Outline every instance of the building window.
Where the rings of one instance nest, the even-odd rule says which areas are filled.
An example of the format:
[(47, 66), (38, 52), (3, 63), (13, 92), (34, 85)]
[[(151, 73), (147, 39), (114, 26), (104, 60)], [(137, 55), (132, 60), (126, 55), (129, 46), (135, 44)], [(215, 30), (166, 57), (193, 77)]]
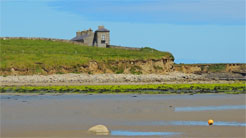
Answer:
[(105, 44), (106, 40), (105, 39), (105, 35), (103, 35), (105, 34), (101, 35), (101, 43), (104, 44)]
[(105, 35), (103, 34), (101, 39), (104, 40), (105, 40)]

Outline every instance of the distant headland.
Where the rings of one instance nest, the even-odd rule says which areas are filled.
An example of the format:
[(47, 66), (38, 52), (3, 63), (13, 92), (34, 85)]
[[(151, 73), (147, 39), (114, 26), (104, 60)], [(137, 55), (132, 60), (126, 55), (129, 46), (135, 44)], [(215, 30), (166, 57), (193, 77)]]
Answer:
[[(36, 38), (14, 37), (0, 37), (1, 47), (1, 58), (0, 75), (4, 76), (15, 75), (41, 75), (64, 74), (73, 73), (77, 74), (79, 73), (92, 75), (93, 74), (116, 74), (149, 75), (153, 74), (166, 75), (171, 74), (177, 77), (170, 77), (174, 80), (182, 80), (187, 81), (196, 79), (201, 80), (245, 80), (246, 64), (241, 63), (225, 64), (174, 64), (174, 56), (170, 53), (156, 50), (148, 47), (140, 48), (136, 48), (113, 46), (107, 48), (103, 48), (96, 46), (88, 46), (80, 42), (68, 40), (47, 38)], [(154, 79), (153, 82), (162, 82), (170, 79)], [(144, 77), (139, 79), (140, 82), (145, 82)], [(151, 81), (150, 79), (145, 81)]]

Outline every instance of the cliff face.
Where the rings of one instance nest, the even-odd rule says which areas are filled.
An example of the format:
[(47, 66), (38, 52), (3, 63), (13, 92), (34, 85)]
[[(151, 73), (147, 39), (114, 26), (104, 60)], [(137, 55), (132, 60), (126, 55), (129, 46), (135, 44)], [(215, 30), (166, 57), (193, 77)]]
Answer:
[(83, 72), (100, 73), (112, 73), (121, 74), (119, 73), (128, 74), (151, 74), (155, 73), (160, 74), (164, 74), (168, 72), (174, 71), (173, 64), (174, 66), (174, 63), (172, 59), (169, 59), (163, 58), (162, 59), (158, 59), (138, 60), (130, 60), (116, 61), (104, 63), (90, 62), (88, 66), (81, 68), (82, 73)]
[(42, 63), (36, 70), (26, 68), (26, 69), (13, 68), (6, 70), (0, 70), (0, 75), (27, 75), (40, 74), (44, 75), (53, 74), (79, 73), (98, 74), (110, 73), (115, 74), (164, 74), (176, 71), (188, 74), (192, 74), (217, 73), (235, 73), (246, 72), (246, 64), (174, 64), (173, 59), (164, 57), (160, 59), (135, 60), (131, 60), (107, 61), (103, 62), (91, 61), (87, 64), (80, 65), (69, 67), (65, 66), (61, 66), (58, 68), (48, 68), (42, 67)]
[(45, 75), (50, 74), (57, 74), (74, 73), (78, 73), (99, 74), (107, 73), (124, 74), (163, 74), (174, 71), (174, 64), (173, 59), (169, 59), (169, 58), (164, 57), (160, 59), (134, 60), (129, 60), (109, 61), (101, 62), (91, 61), (87, 64), (79, 65), (71, 67), (62, 66), (58, 69), (47, 69), (43, 67), (41, 65), (38, 67), (40, 71), (35, 73), (33, 70), (27, 69), (29, 68), (25, 69), (12, 68), (8, 70), (1, 70), (0, 73), (2, 75), (24, 75), (41, 74)]
[(242, 72), (246, 72), (246, 64), (240, 64), (234, 63), (236, 64), (179, 64), (174, 66), (175, 71), (183, 72), (184, 73), (199, 73), (197, 74), (204, 73), (227, 73)]

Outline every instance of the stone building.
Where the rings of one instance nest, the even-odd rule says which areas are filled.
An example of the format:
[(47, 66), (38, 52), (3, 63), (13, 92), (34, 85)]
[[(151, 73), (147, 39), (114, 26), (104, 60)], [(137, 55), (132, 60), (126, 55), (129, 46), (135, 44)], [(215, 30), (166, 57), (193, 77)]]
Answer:
[(104, 47), (108, 47), (110, 44), (110, 31), (107, 29), (103, 27), (105, 26), (98, 26), (98, 28), (94, 33), (92, 29), (87, 30), (83, 31), (80, 31), (76, 32), (76, 37), (72, 38), (71, 41), (75, 41), (83, 43), (86, 45), (91, 46)]

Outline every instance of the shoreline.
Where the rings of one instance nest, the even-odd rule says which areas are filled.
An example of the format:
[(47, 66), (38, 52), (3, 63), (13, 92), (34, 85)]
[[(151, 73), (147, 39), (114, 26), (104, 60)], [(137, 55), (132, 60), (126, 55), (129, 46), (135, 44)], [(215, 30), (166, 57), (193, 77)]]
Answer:
[[(112, 83), (114, 82), (102, 83), (92, 83), (94, 82), (88, 83), (81, 83), (77, 82), (71, 83), (58, 82), (54, 83), (15, 83), (17, 82), (13, 83), (10, 82), (6, 83), (0, 83), (0, 87), (15, 86), (84, 86), (101, 85), (140, 85), (157, 84), (228, 84), (235, 83), (235, 81), (228, 81), (219, 80), (203, 81), (195, 81), (189, 80), (191, 81), (176, 81), (158, 82), (118, 82)], [(246, 82), (244, 81), (236, 81), (237, 82)]]
[(91, 75), (87, 74), (75, 74), (71, 73), (67, 74), (40, 75), (34, 75), (12, 76), (0, 76), (0, 86), (54, 86), (71, 85), (75, 86), (84, 85), (127, 85), (132, 84), (132, 85), (155, 84), (183, 84), (202, 83), (207, 84), (228, 83), (232, 83), (246, 80), (246, 77), (238, 76), (234, 74), (200, 74), (202, 75), (194, 74), (187, 74), (179, 72), (173, 72), (166, 74), (144, 74), (140, 75), (126, 74), (95, 74)]
[(57, 93), (61, 94), (68, 93), (94, 94), (189, 94), (214, 93), (239, 94), (246, 94), (245, 82), (240, 82), (236, 83), (226, 83), (210, 84), (212, 83), (206, 84), (199, 84), (195, 83), (189, 84), (153, 84), (131, 85), (85, 85), (75, 86), (71, 85), (61, 86), (0, 86), (0, 93), (37, 93), (41, 94), (50, 93)]

